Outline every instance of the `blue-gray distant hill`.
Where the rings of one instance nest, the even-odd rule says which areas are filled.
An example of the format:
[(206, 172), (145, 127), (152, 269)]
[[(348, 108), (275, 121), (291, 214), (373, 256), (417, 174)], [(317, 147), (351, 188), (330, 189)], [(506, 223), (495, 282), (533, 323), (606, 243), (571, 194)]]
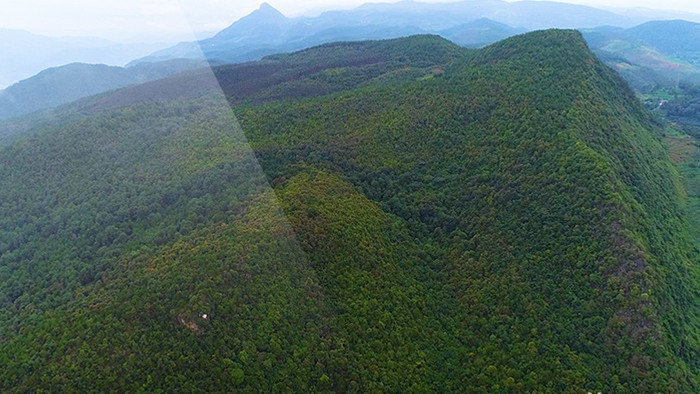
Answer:
[(32, 76), (47, 68), (60, 66), (75, 62), (90, 63), (99, 63), (111, 65), (123, 65), (135, 58), (146, 55), (167, 45), (162, 43), (121, 44), (98, 38), (84, 37), (48, 37), (34, 34), (22, 30), (0, 29), (0, 89)]
[(74, 63), (45, 70), (35, 76), (20, 82), (0, 91), (0, 119), (9, 118), (71, 102), (81, 98), (123, 87), (162, 78), (185, 70), (203, 66), (205, 62), (192, 59), (177, 59), (156, 63), (142, 63), (136, 66), (128, 68), (95, 64)]
[(683, 20), (671, 20), (669, 21), (652, 21), (627, 30), (626, 33), (630, 36), (645, 42), (657, 48), (663, 48), (664, 52), (670, 55), (700, 66), (700, 24)]

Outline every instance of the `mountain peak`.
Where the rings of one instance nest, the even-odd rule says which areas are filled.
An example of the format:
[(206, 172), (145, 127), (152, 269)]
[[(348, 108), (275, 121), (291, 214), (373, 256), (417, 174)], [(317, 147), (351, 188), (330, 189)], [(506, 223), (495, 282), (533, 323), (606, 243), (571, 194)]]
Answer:
[(232, 38), (239, 38), (249, 35), (253, 32), (258, 35), (262, 33), (265, 36), (274, 35), (275, 30), (273, 27), (285, 24), (288, 20), (283, 14), (268, 3), (264, 1), (259, 8), (248, 15), (240, 19), (225, 29), (219, 32), (215, 37), (227, 39)]
[(249, 15), (250, 16), (254, 15), (258, 17), (271, 18), (286, 18), (281, 12), (266, 2), (263, 2), (258, 9)]

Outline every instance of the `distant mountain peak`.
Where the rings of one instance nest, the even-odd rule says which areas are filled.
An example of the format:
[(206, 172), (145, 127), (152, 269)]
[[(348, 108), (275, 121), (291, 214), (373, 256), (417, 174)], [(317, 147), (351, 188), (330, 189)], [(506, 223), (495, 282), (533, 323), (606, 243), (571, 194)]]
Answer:
[(258, 17), (262, 17), (266, 19), (274, 18), (279, 19), (279, 18), (286, 19), (286, 18), (282, 13), (267, 2), (263, 2), (258, 9), (249, 15), (249, 17), (254, 16)]
[(274, 37), (274, 32), (276, 27), (286, 24), (288, 21), (287, 17), (268, 3), (265, 2), (260, 5), (258, 9), (235, 22), (225, 29), (216, 34), (214, 38), (233, 39), (239, 39), (247, 36), (254, 32), (254, 34), (268, 36), (272, 34)]

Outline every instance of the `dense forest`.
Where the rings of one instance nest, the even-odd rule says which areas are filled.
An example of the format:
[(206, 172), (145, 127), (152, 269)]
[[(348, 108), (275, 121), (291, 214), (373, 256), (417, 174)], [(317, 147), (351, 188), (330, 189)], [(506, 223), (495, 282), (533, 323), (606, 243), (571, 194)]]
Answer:
[(0, 127), (0, 391), (255, 392), (697, 392), (700, 388), (700, 257), (687, 216), (688, 194), (662, 140), (663, 130), (621, 78), (592, 55), (578, 31), (550, 30), (517, 36), (479, 50), (466, 50), (436, 36), (416, 36), (396, 40), (330, 44), (257, 62), (198, 71), (104, 94)]

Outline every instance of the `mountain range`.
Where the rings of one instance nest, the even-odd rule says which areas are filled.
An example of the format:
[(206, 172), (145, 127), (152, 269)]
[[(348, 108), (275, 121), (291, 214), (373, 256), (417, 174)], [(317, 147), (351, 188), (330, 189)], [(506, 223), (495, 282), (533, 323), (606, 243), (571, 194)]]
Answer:
[[(212, 62), (227, 63), (258, 59), (267, 54), (296, 50), (330, 41), (393, 38), (403, 35), (422, 33), (440, 33), (445, 30), (452, 29), (471, 21), (486, 18), (502, 24), (483, 25), (483, 29), (494, 30), (497, 36), (502, 35), (504, 25), (516, 26), (523, 31), (555, 27), (577, 28), (610, 25), (629, 27), (635, 24), (634, 20), (611, 12), (583, 6), (551, 2), (532, 2), (526, 1), (511, 3), (499, 0), (473, 0), (451, 3), (424, 3), (409, 1), (387, 4), (367, 4), (351, 10), (326, 12), (316, 17), (287, 18), (267, 3), (263, 3), (258, 10), (234, 23), (211, 38), (196, 42), (181, 43), (174, 47), (159, 51), (143, 59), (151, 61), (200, 55), (200, 48)], [(494, 41), (484, 41), (477, 36), (463, 35), (459, 45), (483, 45)], [(505, 32), (513, 32), (512, 28), (505, 26)]]
[[(649, 18), (644, 16), (627, 16), (588, 7), (548, 2), (521, 2), (511, 3), (495, 0), (479, 0), (453, 3), (420, 3), (407, 1), (390, 4), (368, 4), (352, 10), (326, 12), (316, 17), (287, 18), (267, 3), (263, 3), (260, 8), (210, 38), (195, 42), (185, 42), (131, 62), (126, 69), (72, 65), (65, 68), (52, 69), (0, 92), (0, 119), (16, 116), (70, 102), (76, 99), (151, 79), (141, 68), (131, 66), (168, 60), (171, 65), (178, 62), (183, 66), (201, 64), (203, 52), (210, 64), (236, 63), (259, 59), (270, 54), (297, 50), (328, 42), (402, 37), (414, 34), (435, 33), (465, 47), (481, 47), (514, 35), (542, 27), (596, 27), (583, 29), (587, 41), (596, 54), (617, 71), (639, 92), (648, 93), (662, 87), (676, 86), (681, 82), (700, 82), (697, 46), (694, 39), (698, 24), (685, 21), (656, 21), (629, 28), (623, 28)], [(182, 68), (163, 65), (149, 67), (159, 71), (152, 75), (161, 78)], [(43, 51), (46, 46), (38, 45), (36, 51)], [(605, 27), (600, 25), (614, 25), (619, 27)], [(90, 79), (100, 75), (98, 80)]]

